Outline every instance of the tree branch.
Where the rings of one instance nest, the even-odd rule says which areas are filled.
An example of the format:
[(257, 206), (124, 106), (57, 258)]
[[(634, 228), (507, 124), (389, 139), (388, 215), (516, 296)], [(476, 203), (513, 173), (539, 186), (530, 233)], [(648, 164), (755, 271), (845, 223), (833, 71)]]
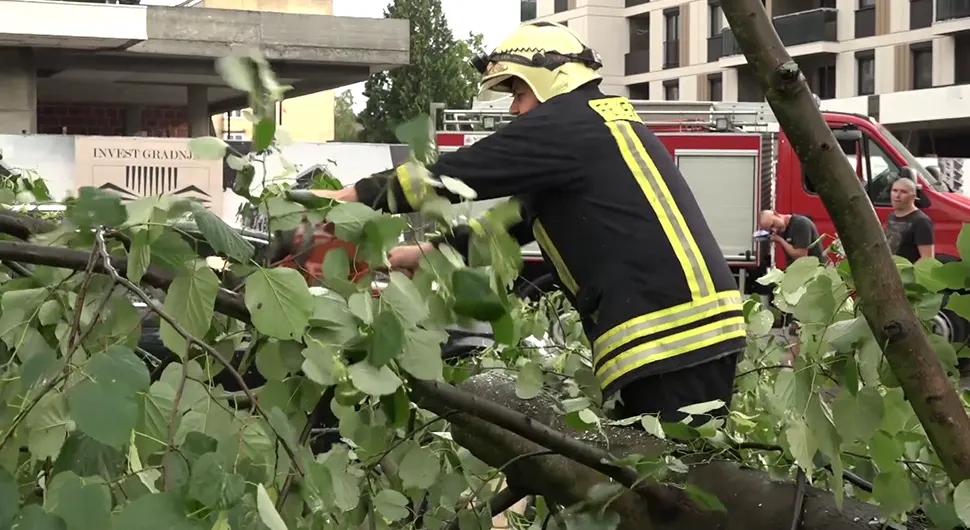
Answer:
[[(509, 509), (524, 498), (527, 494), (518, 491), (510, 487), (507, 487), (493, 496), (489, 502), (482, 502), (474, 506), (474, 513), (481, 513), (484, 509), (488, 508), (493, 518)], [(460, 526), (457, 516), (451, 520), (445, 530), (459, 530)]]
[[(0, 261), (9, 261), (62, 268), (78, 271), (85, 271), (90, 253), (86, 251), (9, 241), (0, 241)], [(250, 322), (250, 315), (242, 297), (221, 287), (216, 296), (215, 309), (220, 313), (244, 322)], [(167, 290), (176, 277), (172, 273), (155, 265), (150, 265), (142, 278), (142, 282), (158, 289)], [(120, 275), (127, 275), (127, 261), (124, 257), (111, 256), (109, 263)], [(104, 264), (104, 260), (99, 260), (95, 265), (94, 271), (100, 274), (110, 274)]]
[(832, 219), (853, 269), (857, 290), (862, 300), (862, 311), (878, 343), (886, 345), (884, 354), (954, 485), (970, 477), (970, 421), (957, 395), (950, 385), (942, 367), (906, 297), (900, 276), (889, 250), (882, 228), (865, 191), (818, 108), (799, 68), (789, 55), (773, 27), (760, 0), (721, 0), (723, 11), (747, 60), (756, 70), (768, 102)]

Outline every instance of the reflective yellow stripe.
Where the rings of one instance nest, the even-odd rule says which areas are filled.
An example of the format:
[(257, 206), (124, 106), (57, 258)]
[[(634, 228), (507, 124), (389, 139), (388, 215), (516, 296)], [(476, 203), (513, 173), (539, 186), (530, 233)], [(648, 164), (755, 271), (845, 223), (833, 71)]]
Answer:
[(637, 317), (616, 326), (597, 338), (593, 344), (594, 360), (602, 359), (610, 353), (628, 343), (645, 336), (675, 328), (726, 312), (742, 310), (742, 297), (739, 291), (733, 290), (719, 293), (683, 304)]
[(403, 193), (410, 207), (414, 210), (419, 210), (430, 189), (430, 185), (426, 182), (418, 175), (414, 175), (409, 166), (414, 162), (410, 162), (396, 167), (396, 174)]
[(533, 233), (537, 242), (548, 254), (561, 280), (574, 296), (577, 294), (579, 289), (576, 281), (566, 267), (560, 255), (556, 249), (541, 223), (537, 219), (533, 225)]
[(624, 159), (656, 215), (681, 265), (693, 299), (703, 298), (714, 294), (714, 287), (704, 260), (682, 216), (655, 165), (628, 122), (624, 121), (606, 123), (616, 140)]
[(731, 339), (745, 336), (746, 332), (744, 317), (737, 316), (642, 344), (622, 353), (601, 366), (596, 372), (602, 387), (605, 388), (623, 375), (630, 373), (645, 365), (696, 350)]

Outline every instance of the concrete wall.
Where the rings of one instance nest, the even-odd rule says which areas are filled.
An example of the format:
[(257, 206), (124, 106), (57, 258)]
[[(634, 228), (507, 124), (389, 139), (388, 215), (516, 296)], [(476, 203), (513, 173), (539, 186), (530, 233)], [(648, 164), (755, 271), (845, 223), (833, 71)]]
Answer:
[[(334, 91), (324, 91), (284, 100), (282, 108), (281, 124), (294, 141), (309, 142), (325, 142), (334, 140)], [(329, 15), (333, 15), (333, 0), (204, 0), (202, 5), (207, 8), (248, 10), (253, 11)], [(225, 121), (223, 115), (217, 115), (212, 119), (217, 134), (240, 133), (246, 138), (251, 138), (251, 124), (244, 119), (229, 119), (230, 130), (225, 127)]]

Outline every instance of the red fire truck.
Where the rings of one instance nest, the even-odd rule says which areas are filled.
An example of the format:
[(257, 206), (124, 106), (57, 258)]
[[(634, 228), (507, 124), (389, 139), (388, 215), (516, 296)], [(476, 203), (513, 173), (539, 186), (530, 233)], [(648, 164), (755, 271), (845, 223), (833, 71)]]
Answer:
[[(768, 293), (754, 281), (771, 267), (785, 268), (784, 257), (776, 246), (755, 241), (752, 237), (760, 210), (769, 209), (808, 216), (814, 221), (828, 246), (836, 237), (834, 226), (818, 195), (805, 177), (795, 153), (767, 103), (632, 101), (643, 121), (657, 133), (689, 183), (744, 293)], [(970, 222), (970, 199), (952, 190), (923, 167), (897, 138), (872, 118), (858, 114), (822, 112), (826, 120), (866, 188), (879, 219), (884, 222), (891, 211), (889, 196), (891, 184), (901, 174), (915, 175), (920, 186), (918, 206), (935, 221), (937, 258), (943, 262), (960, 259), (955, 242), (964, 222)], [(470, 110), (443, 110), (443, 129), (436, 134), (439, 150), (448, 151), (467, 146), (514, 119), (505, 109), (482, 108)], [(935, 319), (936, 332), (956, 342), (966, 339), (970, 324), (945, 309)], [(548, 287), (549, 276), (535, 243), (523, 249), (525, 262), (523, 279)], [(470, 215), (483, 211), (497, 200), (475, 202)]]

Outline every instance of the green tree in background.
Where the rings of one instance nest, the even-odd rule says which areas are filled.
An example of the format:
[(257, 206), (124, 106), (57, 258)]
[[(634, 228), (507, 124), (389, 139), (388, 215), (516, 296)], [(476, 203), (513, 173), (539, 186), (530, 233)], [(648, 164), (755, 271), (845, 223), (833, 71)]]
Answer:
[(439, 0), (395, 0), (385, 9), (385, 18), (407, 18), (411, 25), (410, 52), (410, 65), (401, 68), (372, 75), (366, 83), (364, 93), (368, 103), (358, 118), (363, 127), (361, 141), (391, 143), (397, 141), (394, 132), (395, 126), (419, 114), (429, 112), (431, 103), (442, 102), (451, 107), (468, 107), (477, 92), (478, 74), (469, 63), (470, 57), (484, 46), (482, 35), (471, 34), (464, 40), (455, 38), (450, 30)]
[(335, 141), (342, 142), (355, 142), (359, 140), (359, 126), (357, 116), (353, 109), (354, 101), (353, 95), (350, 90), (346, 90), (335, 98), (334, 115), (334, 125)]

